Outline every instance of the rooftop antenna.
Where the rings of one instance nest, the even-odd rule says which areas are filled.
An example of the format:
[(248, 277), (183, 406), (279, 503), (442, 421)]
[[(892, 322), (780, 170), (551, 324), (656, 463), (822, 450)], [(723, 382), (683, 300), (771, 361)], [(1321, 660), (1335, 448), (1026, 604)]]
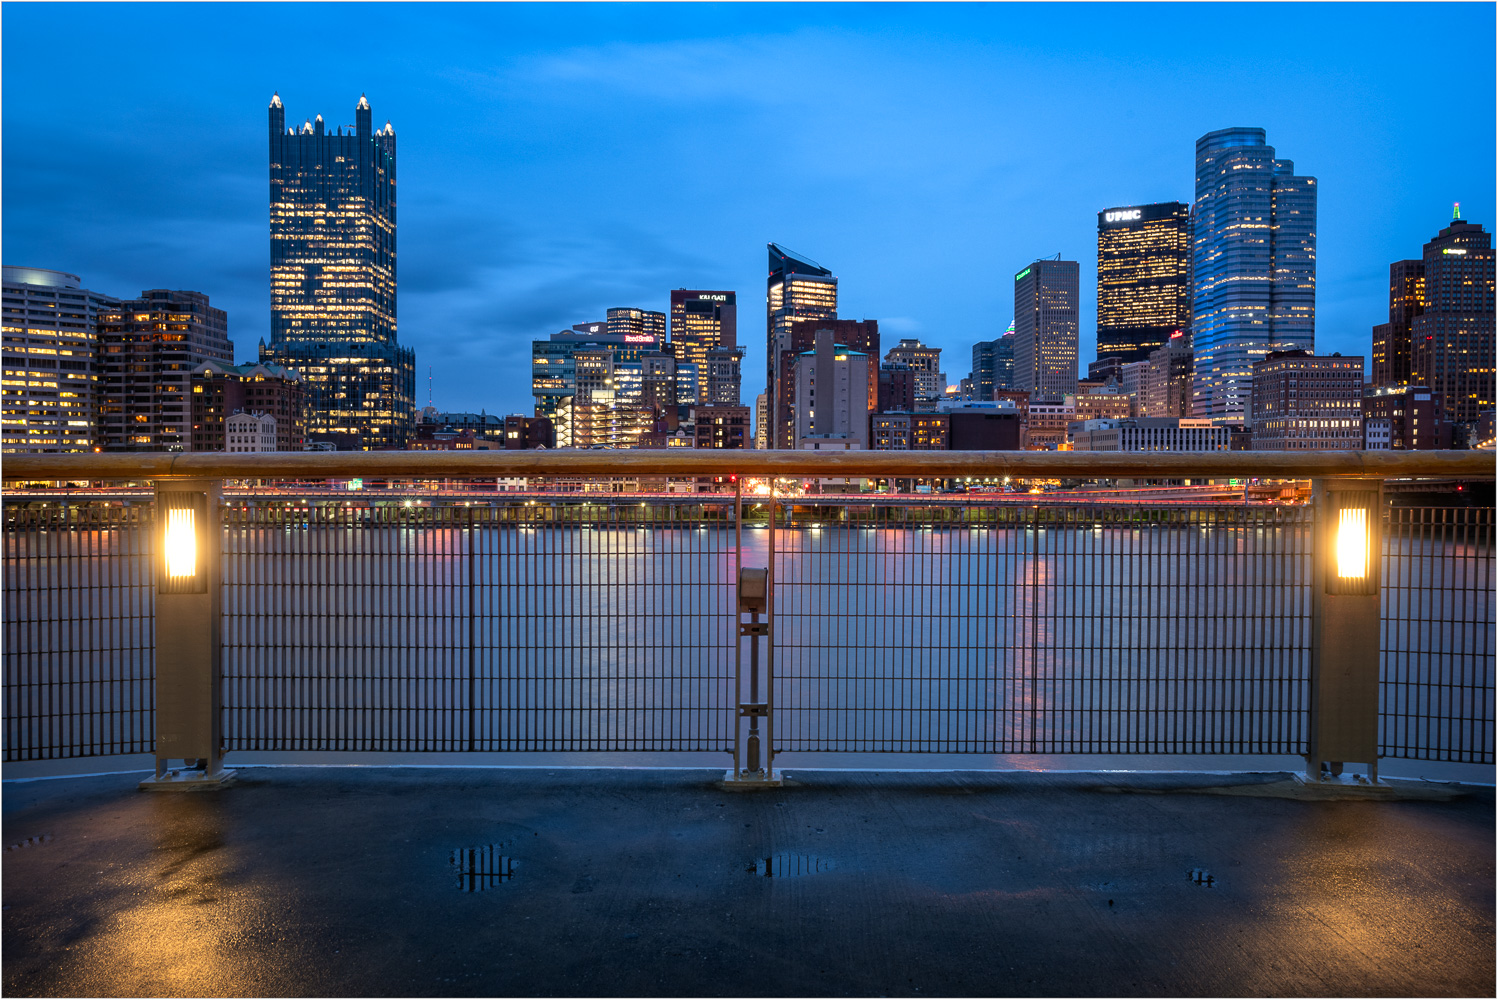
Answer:
[(1458, 221), (1461, 219), (1460, 210), (1460, 202), (1453, 202), (1453, 221)]
[(429, 399), (428, 406), (433, 407), (432, 373), (432, 366), (429, 365)]

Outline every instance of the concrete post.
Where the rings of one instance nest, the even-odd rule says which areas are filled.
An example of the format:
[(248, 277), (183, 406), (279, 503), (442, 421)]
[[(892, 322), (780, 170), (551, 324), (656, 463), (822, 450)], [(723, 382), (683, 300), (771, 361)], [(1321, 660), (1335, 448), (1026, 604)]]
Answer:
[(222, 788), (233, 781), (234, 772), (222, 769), (221, 692), (221, 484), (219, 480), (160, 480), (156, 484), (155, 568), (156, 766), (154, 776), (141, 782), (142, 789), (196, 791)]
[(1313, 551), (1310, 716), (1307, 776), (1311, 780), (1340, 775), (1345, 761), (1365, 762), (1371, 781), (1377, 781), (1380, 635), (1380, 568), (1382, 553), (1382, 481), (1377, 479), (1325, 480), (1313, 481)]

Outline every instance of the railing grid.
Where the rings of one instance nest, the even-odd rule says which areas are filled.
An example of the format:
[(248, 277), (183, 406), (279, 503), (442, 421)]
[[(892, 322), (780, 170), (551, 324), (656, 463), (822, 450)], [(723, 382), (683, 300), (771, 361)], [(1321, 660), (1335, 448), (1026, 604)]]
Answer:
[(966, 509), (871, 506), (808, 509), (788, 522), (777, 556), (777, 751), (1188, 754), (1304, 753), (1309, 665), (1309, 510), (1279, 508), (1023, 507), (973, 504)]
[(1494, 764), (1494, 511), (1490, 508), (1393, 508), (1388, 513), (1383, 569), (1380, 752), (1382, 756)]
[(6, 508), (4, 525), (3, 630), (5, 760), (26, 760), (152, 752), (154, 748), (154, 595), (152, 563), (152, 511), (149, 507), (97, 508), (52, 506), (44, 508)]
[(429, 751), (620, 751), (725, 749), (730, 740), (732, 534), (724, 530), (726, 505), (526, 503), (512, 505), (422, 508), (339, 507), (308, 512), (248, 507), (230, 512), (225, 551), (225, 734), (230, 749)]

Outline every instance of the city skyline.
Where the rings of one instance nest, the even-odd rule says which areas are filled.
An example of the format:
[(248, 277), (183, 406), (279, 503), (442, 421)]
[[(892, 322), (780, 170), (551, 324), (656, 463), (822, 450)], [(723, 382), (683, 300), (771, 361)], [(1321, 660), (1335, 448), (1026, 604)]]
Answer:
[[(174, 60), (119, 69), (107, 88), (86, 73), (66, 80), (44, 72), (35, 43), (57, 9), (9, 6), (4, 13), (4, 262), (79, 273), (84, 287), (126, 297), (147, 286), (201, 291), (227, 312), (238, 363), (270, 332), (269, 273), (264, 224), (264, 108), (275, 91), (304, 118), (322, 113), (333, 129), (361, 92), (403, 128), (400, 339), (434, 375), (438, 409), (530, 413), (529, 379), (505, 374), (529, 343), (620, 306), (666, 311), (671, 288), (717, 288), (756, 298), (768, 241), (823, 262), (840, 280), (839, 317), (878, 320), (889, 342), (910, 336), (946, 351), (949, 381), (957, 382), (973, 342), (996, 338), (1012, 318), (1011, 277), (1029, 261), (1056, 253), (1081, 263), (1079, 366), (1095, 358), (1095, 213), (1111, 206), (1191, 199), (1192, 143), (1212, 129), (1257, 127), (1320, 184), (1316, 351), (1369, 355), (1370, 328), (1387, 318), (1387, 267), (1427, 240), (1461, 200), (1464, 218), (1493, 227), (1492, 52), (1446, 58), (1459, 39), (1492, 33), (1493, 9), (1463, 6), (1294, 8), (1305, 32), (1328, 41), (1307, 61), (1292, 38), (1264, 37), (1251, 57), (1203, 51), (1141, 55), (1127, 39), (1242, 16), (1243, 7), (1108, 7), (1049, 49), (1026, 43), (1026, 29), (1067, 15), (1057, 7), (795, 8), (794, 26), (767, 33), (765, 12), (696, 7), (690, 20), (652, 9), (548, 8), (410, 8), (299, 8), (299, 31), (340, 24), (353, 12), (381, 51), (305, 60), (294, 47), (249, 41), (207, 67)], [(244, 8), (87, 8), (100, 31), (168, 25), (182, 38), (234, 33), (254, 19)], [(802, 121), (785, 122), (786, 103), (761, 84), (767, 70), (798, 74), (797, 101), (815, 95)], [(739, 332), (747, 373), (767, 366), (754, 323)], [(770, 122), (786, 127), (778, 152), (760, 156)], [(1252, 62), (1280, 84), (1267, 90), (1241, 71)], [(1447, 100), (1434, 102), (1414, 82), (1438, 77)], [(1030, 80), (1045, 80), (1044, 94), (1023, 101)], [(1099, 109), (1085, 96), (1101, 87), (1112, 97)], [(191, 125), (192, 143), (162, 137)]]

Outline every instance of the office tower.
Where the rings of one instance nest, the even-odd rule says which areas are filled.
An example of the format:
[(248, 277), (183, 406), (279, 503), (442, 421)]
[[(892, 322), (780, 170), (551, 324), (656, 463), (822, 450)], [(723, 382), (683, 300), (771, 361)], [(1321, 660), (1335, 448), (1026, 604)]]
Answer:
[(415, 356), (397, 342), (396, 195), (396, 136), (390, 124), (373, 130), (371, 106), (362, 95), (354, 112), (355, 124), (329, 131), (321, 117), (288, 130), (282, 103), (277, 95), (269, 107), (271, 295), (271, 342), (261, 345), (260, 360), (298, 371), (308, 392), (308, 435), (352, 435), (364, 449), (404, 446), (414, 427)]
[(946, 386), (946, 376), (940, 369), (941, 348), (926, 347), (917, 339), (906, 338), (901, 340), (885, 354), (884, 359), (888, 365), (907, 365), (914, 374), (915, 390), (915, 410), (921, 412), (935, 412), (937, 404), (943, 397)]
[[(993, 391), (1014, 390), (1014, 357), (1015, 325), (1012, 319), (1005, 332), (994, 341), (993, 360)], [(999, 396), (991, 394), (988, 398), (995, 399)]]
[(993, 340), (976, 342), (972, 348), (972, 365), (968, 378), (971, 384), (971, 397), (978, 400), (990, 400), (994, 389), (995, 363), (995, 356), (999, 337)]
[(1076, 386), (1078, 367), (1079, 306), (1079, 262), (1061, 260), (1059, 256), (1053, 259), (1036, 260), (1015, 275), (1014, 289), (1015, 317), (1014, 364), (1013, 388), (1034, 393), (1054, 395), (1072, 392)]
[(1479, 225), (1457, 219), (1424, 246), (1424, 307), (1412, 321), (1412, 368), (1410, 382), (1430, 388), (1441, 417), (1457, 426), (1456, 440), (1467, 440), (1481, 413), (1495, 409), (1495, 264), (1490, 235)]
[(99, 379), (99, 437), (104, 451), (188, 451), (193, 449), (192, 373), (206, 362), (233, 363), (233, 346), (228, 336), (226, 312), (211, 306), (208, 296), (194, 291), (146, 290), (136, 299), (121, 301), (116, 308), (98, 314)]
[(755, 407), (754, 448), (758, 450), (765, 450), (769, 448), (770, 429), (769, 424), (769, 403), (767, 394), (762, 393), (756, 396)]
[[(706, 371), (709, 351), (737, 348), (736, 309), (736, 292), (726, 290), (693, 290), (681, 288), (670, 291), (670, 341), (678, 360), (694, 364)], [(732, 402), (737, 405), (737, 397)]]
[[(625, 334), (609, 335), (605, 323), (580, 324), (552, 335), (548, 339), (532, 341), (532, 393), (535, 398), (535, 416), (552, 420), (556, 429), (558, 446), (567, 446), (568, 438), (559, 415), (563, 402), (570, 402), (578, 390), (577, 356), (585, 351), (589, 358), (584, 374), (584, 399), (577, 402), (592, 404), (592, 392), (606, 388), (612, 393), (613, 367), (619, 363), (639, 364), (647, 354), (660, 353), (664, 344), (653, 335), (642, 341)], [(606, 387), (600, 379), (605, 377), (610, 382)], [(612, 402), (611, 398), (599, 401), (606, 405)]]
[[(830, 331), (834, 341), (877, 360), (880, 344), (877, 320), (825, 319), (802, 319), (791, 322), (786, 338), (789, 347), (782, 352), (779, 365), (781, 380), (776, 389), (790, 421), (781, 427), (782, 437), (775, 446), (783, 448), (795, 448), (794, 415), (797, 405), (795, 370), (797, 359), (804, 351), (813, 350), (822, 331)], [(871, 360), (869, 374), (868, 399), (870, 410), (876, 407), (878, 389), (877, 370)]]
[(915, 412), (916, 398), (916, 372), (907, 364), (896, 364), (886, 363), (880, 365), (877, 375), (876, 400), (874, 410), (879, 413), (904, 412)]
[(794, 358), (808, 347), (792, 344), (792, 329), (797, 320), (833, 320), (837, 313), (837, 280), (828, 269), (771, 243), (767, 245), (769, 257), (769, 274), (767, 284), (767, 401), (773, 429), (766, 434), (767, 447), (785, 448), (794, 446), (794, 417), (792, 404), (786, 397), (785, 387), (795, 385), (789, 369), (794, 366)]
[(0, 449), (7, 453), (88, 452), (96, 446), (98, 435), (97, 331), (99, 314), (116, 308), (118, 299), (82, 288), (79, 276), (47, 269), (7, 266), (3, 267), (3, 385), (0, 390)]
[(1371, 385), (1375, 387), (1405, 385), (1409, 383), (1411, 370), (1411, 333), (1414, 319), (1424, 310), (1424, 260), (1403, 260), (1390, 264), (1389, 295), (1389, 322), (1373, 327), (1371, 362)]
[(1251, 366), (1252, 449), (1256, 451), (1362, 450), (1365, 444), (1362, 420), (1364, 358), (1360, 356), (1314, 356), (1303, 350), (1271, 353)]
[(729, 346), (713, 348), (706, 352), (704, 366), (707, 377), (700, 393), (701, 402), (707, 405), (739, 406), (741, 398), (741, 366), (745, 351), (741, 348)]
[(630, 343), (645, 343), (641, 338), (650, 337), (651, 341), (658, 344), (666, 339), (666, 317), (662, 312), (630, 307), (609, 308), (606, 313), (605, 330), (610, 335), (637, 338)]
[(190, 450), (197, 452), (229, 451), (227, 420), (236, 414), (270, 417), (274, 433), (273, 447), (259, 449), (273, 451), (301, 451), (304, 443), (305, 425), (305, 391), (297, 373), (274, 365), (256, 363), (237, 365), (219, 361), (207, 361), (193, 369), (190, 379), (192, 437)]
[(1098, 213), (1097, 358), (1118, 357), (1121, 364), (1144, 360), (1179, 330), (1189, 339), (1191, 320), (1191, 215), (1189, 206), (1179, 201), (1109, 209)]
[(870, 355), (835, 341), (835, 332), (823, 324), (815, 333), (815, 349), (799, 354), (794, 363), (795, 399), (794, 428), (795, 448), (806, 450), (863, 450), (868, 448)]
[(1244, 421), (1250, 400), (1251, 365), (1274, 351), (1314, 350), (1316, 225), (1316, 178), (1295, 175), (1293, 160), (1278, 158), (1260, 128), (1231, 128), (1208, 133), (1196, 141), (1196, 197), (1193, 212), (1193, 299), (1191, 339), (1194, 352), (1193, 413), (1197, 416), (1232, 422)]
[(1167, 341), (1165, 345), (1151, 353), (1144, 372), (1140, 398), (1140, 414), (1152, 418), (1187, 417), (1191, 414), (1194, 370), (1193, 353), (1184, 334)]

